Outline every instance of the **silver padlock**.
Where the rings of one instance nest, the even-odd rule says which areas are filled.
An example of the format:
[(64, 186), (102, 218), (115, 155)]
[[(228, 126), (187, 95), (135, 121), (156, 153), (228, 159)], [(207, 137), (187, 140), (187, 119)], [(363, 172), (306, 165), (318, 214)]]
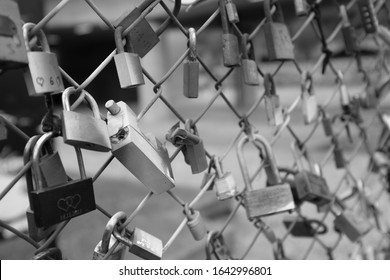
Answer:
[(140, 129), (134, 112), (122, 101), (115, 103), (112, 99), (105, 104), (108, 111), (107, 115), (108, 129), (112, 146), (112, 153), (133, 175), (155, 194), (162, 194), (175, 186), (167, 150), (157, 141), (157, 147), (144, 135)]
[(132, 39), (129, 34), (126, 37), (126, 53), (122, 42), (123, 36), (122, 38), (123, 28), (124, 27), (120, 26), (115, 29), (115, 42), (118, 54), (114, 55), (114, 59), (119, 80), (120, 85), (122, 89), (136, 87), (145, 84), (143, 76), (142, 67), (139, 55), (135, 53), (132, 47)]
[(61, 93), (64, 89), (62, 77), (59, 68), (57, 57), (55, 54), (50, 52), (50, 46), (44, 33), (41, 29), (37, 36), (42, 51), (33, 51), (30, 45), (30, 38), (29, 33), (36, 25), (32, 23), (25, 23), (23, 26), (23, 34), (27, 50), (28, 62), (28, 68), (25, 69), (24, 74), (26, 84), (29, 96), (41, 96), (47, 94), (52, 94)]
[(230, 23), (238, 23), (239, 21), (239, 16), (237, 10), (237, 8), (233, 0), (225, 0), (226, 2), (226, 10), (228, 19)]
[(264, 95), (265, 102), (266, 114), (268, 122), (269, 125), (274, 126), (278, 126), (282, 124), (284, 120), (282, 108), (281, 103), (280, 105), (279, 95), (277, 95), (275, 86), (273, 78), (271, 74), (265, 72), (264, 76), (264, 80), (265, 96)]
[(186, 217), (187, 217), (187, 225), (193, 237), (196, 241), (200, 241), (201, 240), (206, 236), (207, 232), (204, 222), (201, 215), (200, 216), (200, 212), (191, 208), (190, 208), (188, 204), (186, 204), (184, 208), (184, 212)]
[(313, 87), (313, 81), (312, 77), (310, 73), (306, 71), (305, 70), (302, 74), (301, 86), (302, 92), (302, 111), (304, 119), (304, 123), (307, 125), (312, 123), (317, 120), (318, 114), (318, 107), (316, 98)]
[(298, 16), (306, 16), (308, 12), (306, 0), (294, 0), (295, 14)]
[(215, 167), (216, 172), (216, 176), (214, 180), (214, 184), (216, 191), (217, 199), (221, 201), (235, 197), (238, 193), (237, 186), (234, 178), (232, 173), (230, 172), (223, 172), (222, 166), (220, 161), (218, 157), (215, 156), (213, 159), (213, 163)]
[(183, 64), (183, 95), (188, 98), (198, 98), (199, 92), (199, 62), (197, 59), (197, 49), (196, 32), (194, 28), (189, 28), (189, 54)]
[(254, 54), (253, 44), (254, 43), (250, 42), (250, 49), (248, 53), (247, 48), (249, 34), (243, 34), (241, 41), (242, 55), (241, 63), (241, 67), (243, 78), (245, 83), (249, 85), (259, 85), (260, 82), (257, 67), (257, 65)]
[(84, 91), (85, 97), (91, 107), (93, 112), (93, 116), (73, 111), (71, 111), (70, 100), (69, 102), (70, 95), (76, 93), (76, 89), (73, 87), (69, 87), (63, 92), (62, 97), (63, 110), (62, 115), (62, 134), (65, 143), (76, 147), (99, 152), (107, 152), (111, 150), (111, 145), (106, 124), (104, 120), (101, 119), (99, 108), (95, 100), (88, 92)]
[[(105, 256), (108, 252), (111, 247), (115, 244), (116, 238), (112, 235), (115, 228), (122, 224), (126, 221), (127, 217), (124, 212), (118, 212), (111, 217), (107, 224), (101, 241), (97, 245), (94, 250), (93, 256), (93, 260), (103, 260)], [(125, 244), (119, 243), (112, 253), (107, 257), (107, 260), (121, 260), (125, 251)]]

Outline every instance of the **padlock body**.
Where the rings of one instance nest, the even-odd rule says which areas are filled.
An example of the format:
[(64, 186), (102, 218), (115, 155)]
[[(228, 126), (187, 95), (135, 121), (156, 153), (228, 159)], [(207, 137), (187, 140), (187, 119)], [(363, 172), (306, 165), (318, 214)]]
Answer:
[(24, 71), (24, 75), (27, 88), (29, 96), (41, 96), (49, 93), (53, 94), (62, 92), (64, 88), (62, 77), (59, 68), (57, 57), (54, 53), (52, 53), (41, 51), (31, 51), (27, 53), (28, 57), (28, 67)]
[(0, 1), (0, 69), (7, 69), (18, 68), (26, 66), (28, 62), (27, 54), (22, 32), (22, 28), (20, 14), (17, 3), (15, 1), (5, 0)]
[(294, 224), (291, 229), (290, 232), (291, 235), (297, 237), (312, 237), (315, 235), (315, 231), (309, 222), (304, 220), (301, 218), (293, 217), (295, 218), (286, 217), (283, 219), (283, 223), (286, 228), (286, 229), (290, 229), (291, 225)]
[(54, 152), (53, 154), (47, 155), (40, 158), (39, 165), (39, 171), (42, 175), (43, 185), (44, 188), (48, 188), (62, 184), (66, 183), (68, 180), (68, 178), (58, 152)]
[(292, 210), (295, 208), (295, 205), (293, 197), (290, 186), (287, 184), (283, 184), (254, 190), (249, 190), (245, 192), (244, 196), (244, 200), (248, 218), (252, 219), (253, 218), (261, 217), (280, 213)]
[(343, 26), (342, 28), (342, 32), (344, 40), (345, 46), (345, 50), (347, 54), (352, 54), (358, 51), (357, 41), (356, 34), (355, 30), (353, 26)]
[(37, 242), (39, 242), (47, 238), (55, 231), (56, 227), (55, 225), (47, 227), (39, 227), (36, 225), (34, 212), (30, 209), (27, 209), (26, 214), (27, 221), (28, 227), (28, 233), (30, 238)]
[(282, 124), (284, 120), (283, 118), (283, 114), (282, 109), (280, 105), (279, 96), (277, 95), (273, 95), (269, 96), (265, 96), (265, 100), (266, 114), (269, 126), (278, 126)]
[(200, 241), (201, 240), (206, 236), (207, 232), (204, 222), (201, 215), (199, 211), (194, 211), (194, 212), (191, 216), (189, 221), (188, 219), (187, 225), (193, 237), (196, 241)]
[(378, 21), (373, 3), (371, 0), (360, 0), (357, 2), (361, 18), (365, 32), (368, 34), (376, 33), (378, 28)]
[(283, 23), (279, 22), (268, 22), (264, 24), (264, 29), (269, 59), (272, 61), (277, 60), (283, 61), (284, 60), (295, 60), (294, 51), (294, 46), (291, 39), (287, 26)]
[(199, 92), (199, 63), (197, 60), (193, 61), (189, 60), (186, 60), (183, 64), (183, 93), (185, 97), (190, 98), (198, 98)]
[(191, 166), (191, 170), (193, 174), (197, 174), (202, 172), (208, 168), (207, 158), (206, 155), (203, 143), (204, 142), (200, 139), (199, 144), (187, 145), (183, 148), (183, 152), (185, 160), (186, 163)]
[(221, 201), (232, 198), (238, 194), (237, 187), (235, 180), (232, 173), (230, 172), (225, 172), (223, 176), (219, 178), (215, 178), (214, 185), (216, 190), (217, 198), (217, 199)]
[(138, 228), (134, 228), (134, 231), (130, 239), (133, 245), (129, 248), (129, 252), (143, 259), (148, 260), (159, 260), (162, 258), (163, 246), (162, 241), (154, 236)]
[(344, 233), (352, 242), (356, 242), (359, 238), (365, 235), (372, 229), (372, 225), (366, 220), (362, 218), (359, 219), (359, 217), (353, 213), (351, 212), (344, 211), (342, 214), (337, 216), (334, 221), (334, 225), (336, 229)]
[(298, 16), (303, 16), (307, 15), (307, 9), (305, 5), (305, 0), (294, 0), (295, 14)]
[(225, 34), (222, 34), (222, 42), (223, 60), (224, 66), (229, 67), (233, 67), (238, 66), (240, 65), (239, 50), (239, 45), (237, 37), (233, 34), (229, 33)]
[(307, 125), (312, 123), (317, 119), (318, 113), (318, 108), (317, 101), (315, 95), (304, 94), (303, 96), (302, 103), (302, 110), (304, 119), (304, 123)]
[(62, 129), (64, 141), (65, 143), (76, 147), (95, 151), (106, 152), (111, 150), (111, 144), (109, 138), (107, 127), (106, 123), (102, 120), (94, 117), (89, 115), (77, 112), (64, 110), (62, 114)]
[(239, 16), (238, 14), (236, 5), (232, 2), (228, 2), (230, 3), (226, 3), (226, 11), (228, 19), (230, 23), (238, 23), (239, 21)]
[[(108, 256), (107, 260), (120, 260), (122, 259), (125, 252), (125, 245), (121, 243), (119, 243), (110, 256)], [(97, 245), (94, 250), (93, 257), (92, 259), (95, 260), (103, 260), (105, 255), (106, 255), (106, 252), (103, 252), (101, 247), (102, 241), (100, 241)], [(116, 243), (117, 239), (111, 235), (109, 245), (109, 249)]]
[(322, 177), (307, 171), (303, 171), (298, 173), (295, 177), (295, 183), (298, 199), (310, 202), (318, 206), (321, 206), (330, 203), (331, 199), (331, 195), (326, 180)]
[(259, 75), (257, 69), (257, 65), (255, 61), (251, 59), (242, 59), (241, 65), (243, 76), (244, 82), (249, 85), (259, 85), (260, 81), (259, 80)]
[(327, 116), (322, 118), (322, 124), (325, 136), (329, 137), (333, 135), (333, 129), (332, 120)]
[(138, 54), (134, 53), (125, 52), (114, 55), (114, 59), (116, 67), (120, 85), (122, 89), (135, 87), (145, 84), (144, 80), (141, 63)]
[(341, 149), (339, 148), (335, 148), (333, 152), (334, 153), (334, 157), (335, 165), (337, 169), (341, 169), (345, 167), (345, 162), (343, 153)]
[(62, 185), (48, 189), (34, 190), (31, 194), (32, 209), (34, 209), (35, 222), (38, 227), (47, 227), (92, 211), (96, 209), (92, 179), (88, 178), (89, 179), (83, 179), (72, 181)]

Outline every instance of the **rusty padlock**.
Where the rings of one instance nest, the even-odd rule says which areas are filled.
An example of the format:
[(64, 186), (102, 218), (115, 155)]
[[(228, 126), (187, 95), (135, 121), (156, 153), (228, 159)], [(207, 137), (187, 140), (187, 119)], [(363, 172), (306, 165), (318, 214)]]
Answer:
[(189, 54), (186, 59), (183, 63), (183, 95), (188, 98), (198, 98), (199, 92), (199, 62), (197, 59), (197, 49), (196, 32), (194, 28), (189, 28), (189, 39), (188, 43), (189, 47)]

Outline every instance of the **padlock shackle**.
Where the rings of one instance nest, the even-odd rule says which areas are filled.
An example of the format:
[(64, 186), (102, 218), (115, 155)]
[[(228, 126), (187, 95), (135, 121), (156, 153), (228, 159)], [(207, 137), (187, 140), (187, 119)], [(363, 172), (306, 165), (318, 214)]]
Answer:
[[(63, 109), (66, 111), (71, 111), (71, 108), (69, 98), (71, 94), (73, 94), (77, 93), (77, 90), (73, 87), (67, 87), (62, 94), (62, 99)], [(100, 120), (101, 119), (98, 105), (96, 101), (92, 96), (91, 94), (84, 90), (83, 89), (83, 93), (85, 94), (85, 99), (89, 104), (92, 110), (94, 117)]]
[(110, 240), (113, 233), (114, 229), (118, 227), (118, 225), (122, 224), (126, 221), (127, 217), (126, 213), (121, 211), (113, 215), (108, 222), (104, 231), (101, 244), (101, 253), (106, 255), (107, 251), (108, 253)]
[(191, 61), (196, 61), (197, 59), (197, 40), (196, 31), (194, 28), (190, 28), (188, 29), (189, 33), (189, 44), (188, 42), (189, 48), (189, 57)]
[(218, 156), (214, 156), (213, 158), (213, 162), (215, 167), (217, 178), (222, 178), (223, 176), (223, 171), (220, 160)]
[[(29, 22), (24, 24), (22, 30), (23, 28), (23, 37), (25, 41), (26, 49), (29, 53), (31, 51), (30, 44), (30, 39), (29, 32), (37, 25)], [(46, 52), (50, 52), (50, 46), (49, 44), (46, 36), (42, 29), (41, 28), (38, 32), (37, 37), (38, 41), (40, 44), (42, 48), (42, 51)]]
[[(23, 156), (23, 162), (25, 166), (31, 159), (32, 161), (32, 155), (33, 149), (40, 136), (39, 135), (35, 135), (30, 138), (26, 144), (24, 149)], [(26, 181), (27, 191), (30, 207), (31, 210), (34, 211), (32, 201), (31, 192), (34, 191), (33, 179), (32, 172), (32, 167), (31, 167), (26, 171), (25, 175)]]
[[(131, 41), (131, 33), (129, 32), (124, 36), (123, 37), (124, 27), (120, 25), (119, 26), (115, 28), (114, 36), (116, 48), (118, 54), (126, 52), (125, 51), (125, 47), (126, 45), (126, 51), (130, 53), (134, 53), (135, 52)], [(125, 45), (123, 43), (123, 39), (125, 39)]]
[[(280, 2), (278, 0), (264, 0), (264, 12), (266, 20), (266, 23), (270, 23), (274, 22), (285, 23), (283, 13), (282, 11)], [(273, 15), (271, 9), (274, 4), (276, 8), (276, 10)], [(272, 1), (272, 5), (271, 2)]]

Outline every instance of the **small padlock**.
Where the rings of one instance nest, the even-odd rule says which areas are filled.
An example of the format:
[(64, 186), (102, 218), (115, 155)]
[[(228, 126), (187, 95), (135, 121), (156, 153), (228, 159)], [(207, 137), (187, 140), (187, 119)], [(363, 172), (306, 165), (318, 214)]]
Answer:
[(295, 12), (296, 16), (306, 16), (308, 12), (306, 0), (294, 0), (294, 2)]
[(112, 154), (140, 181), (155, 194), (160, 194), (167, 191), (175, 186), (167, 150), (162, 148), (162, 144), (158, 142), (157, 147), (144, 135), (138, 126), (137, 120), (135, 114), (126, 103), (121, 101), (116, 103), (110, 99), (105, 105), (108, 111), (107, 115), (108, 129), (112, 146)]
[(332, 120), (327, 113), (324, 108), (320, 107), (320, 111), (322, 115), (322, 124), (325, 136), (330, 137), (332, 137), (334, 133), (333, 132), (333, 124)]
[(71, 111), (70, 100), (69, 102), (70, 95), (76, 93), (76, 88), (70, 87), (63, 92), (62, 97), (63, 110), (62, 115), (62, 134), (65, 143), (78, 148), (102, 152), (106, 152), (111, 150), (111, 145), (106, 124), (104, 120), (101, 119), (99, 108), (95, 100), (88, 92), (84, 91), (85, 97), (91, 107), (93, 112), (93, 116), (73, 111)]
[(0, 116), (0, 141), (7, 140), (8, 136), (8, 131), (4, 120), (2, 116)]
[(358, 2), (357, 2), (362, 22), (364, 29), (367, 34), (372, 33), (376, 33), (378, 29), (378, 20), (374, 6), (372, 0), (358, 0)]
[(161, 240), (154, 236), (138, 228), (135, 228), (129, 233), (126, 231), (123, 236), (117, 229), (114, 229), (113, 235), (117, 239), (122, 243), (129, 247), (129, 252), (143, 259), (148, 260), (160, 260), (162, 257), (163, 249), (163, 245)]
[[(101, 241), (97, 245), (94, 250), (93, 256), (93, 260), (103, 260), (105, 256), (108, 252), (111, 247), (115, 244), (116, 238), (112, 235), (114, 230), (118, 225), (122, 224), (126, 221), (127, 217), (124, 212), (118, 212), (113, 215), (110, 219), (107, 224)], [(108, 256), (107, 260), (121, 260), (125, 251), (125, 244), (119, 243), (112, 253)]]
[(311, 74), (307, 71), (302, 72), (302, 80), (301, 84), (302, 92), (302, 110), (304, 118), (304, 123), (307, 125), (312, 123), (317, 120), (318, 114), (318, 107), (316, 98), (313, 87), (313, 82)]
[(186, 204), (184, 208), (184, 213), (187, 218), (187, 225), (193, 237), (196, 241), (199, 241), (203, 239), (207, 233), (207, 229), (206, 228), (200, 212), (191, 208), (190, 208), (188, 204)]
[(287, 216), (283, 218), (283, 223), (287, 230), (288, 229), (291, 235), (297, 237), (313, 237), (316, 235), (322, 235), (326, 233), (327, 233), (327, 228), (325, 224), (320, 221), (311, 219), (307, 219), (300, 216), (290, 217), (292, 216)]
[(334, 136), (332, 139), (333, 146), (334, 144), (333, 154), (336, 168), (339, 169), (341, 169), (345, 167), (345, 161), (343, 152), (339, 145), (338, 141)]
[(249, 34), (243, 34), (242, 36), (241, 43), (242, 53), (241, 66), (243, 78), (244, 82), (249, 85), (259, 85), (260, 81), (254, 54), (253, 44), (254, 43), (250, 42), (250, 49), (248, 53), (247, 48)]
[[(47, 189), (44, 188), (44, 182), (42, 173), (40, 171), (40, 154), (44, 144), (52, 138), (54, 134), (53, 132), (49, 132), (40, 137), (33, 151), (32, 165), (34, 172), (35, 186), (35, 190), (31, 192), (31, 207), (34, 212), (35, 220), (37, 227), (48, 227), (58, 223), (87, 213), (96, 209), (92, 179), (93, 178), (86, 178), (84, 167), (80, 168), (81, 178), (82, 179), (70, 181), (64, 184), (60, 184)], [(80, 149), (76, 149), (76, 153), (78, 153), (78, 161), (79, 165), (83, 165), (81, 153)]]
[(130, 33), (126, 37), (126, 53), (122, 41), (123, 26), (120, 26), (115, 29), (115, 42), (117, 50), (117, 54), (114, 57), (115, 63), (120, 85), (122, 89), (136, 87), (145, 84), (142, 71), (142, 67), (139, 55), (135, 53), (132, 47), (133, 42)]
[[(290, 185), (286, 183), (282, 183), (273, 153), (270, 145), (266, 139), (261, 135), (256, 133), (251, 138), (248, 136), (243, 137), (237, 144), (237, 154), (246, 189), (244, 195), (244, 203), (247, 213), (249, 219), (281, 213), (295, 209), (295, 204)], [(252, 141), (256, 141), (255, 146), (260, 145), (262, 146), (265, 152), (264, 159), (264, 165), (268, 166), (267, 179), (269, 186), (259, 189), (254, 189), (251, 182), (246, 162), (244, 158), (244, 151), (243, 149), (245, 144)]]
[(232, 33), (231, 30), (230, 24), (228, 20), (226, 9), (226, 0), (219, 0), (219, 7), (221, 18), (222, 28), (223, 32), (222, 37), (222, 44), (223, 60), (224, 66), (229, 67), (235, 67), (240, 65), (239, 50), (239, 45), (237, 36)]
[(189, 54), (183, 64), (183, 93), (185, 97), (190, 98), (198, 98), (199, 92), (199, 63), (197, 59), (197, 49), (196, 32), (194, 28), (189, 28)]
[(237, 10), (236, 4), (232, 1), (234, 0), (225, 0), (226, 2), (226, 10), (228, 19), (230, 23), (238, 23), (239, 21), (239, 16)]
[(2, 0), (0, 3), (0, 69), (7, 69), (18, 68), (26, 66), (28, 62), (27, 54), (24, 42), (22, 30), (22, 23), (19, 10), (18, 5), (15, 1), (6, 0)]
[(347, 10), (345, 6), (346, 5), (340, 5), (340, 12), (342, 20), (342, 32), (344, 40), (346, 54), (351, 54), (355, 53), (359, 50), (358, 48), (356, 34), (355, 29), (351, 24), (348, 17)]
[(264, 94), (266, 112), (268, 123), (269, 125), (274, 126), (278, 126), (282, 124), (284, 120), (282, 108), (280, 102), (279, 96), (276, 92), (276, 90), (273, 78), (271, 74), (265, 72), (264, 76), (264, 80), (265, 96)]
[(217, 199), (221, 201), (234, 197), (238, 194), (237, 187), (235, 180), (232, 173), (230, 172), (223, 172), (222, 166), (220, 161), (218, 157), (214, 157), (213, 160), (216, 172), (216, 176), (214, 181), (214, 185), (216, 190)]
[[(273, 61), (276, 60), (280, 61), (289, 60), (295, 60), (294, 51), (294, 46), (291, 39), (287, 25), (285, 24), (281, 6), (278, 0), (274, 1), (268, 0), (264, 0), (264, 12), (266, 17), (266, 21), (264, 25), (264, 31), (266, 42), (268, 52), (269, 60)], [(271, 2), (275, 5), (276, 9), (273, 17), (271, 11)]]
[(25, 23), (23, 26), (23, 32), (25, 43), (27, 49), (28, 63), (28, 68), (26, 68), (24, 72), (25, 82), (30, 96), (41, 96), (47, 94), (53, 94), (62, 92), (64, 88), (62, 77), (59, 68), (57, 57), (55, 54), (50, 52), (50, 46), (44, 33), (41, 29), (37, 36), (42, 51), (33, 51), (30, 46), (30, 38), (29, 33), (36, 25), (32, 23)]
[(373, 227), (368, 221), (368, 220), (363, 218), (359, 216), (355, 213), (349, 210), (345, 210), (338, 213), (333, 210), (332, 211), (335, 216), (334, 225), (336, 231), (342, 232), (347, 236), (350, 241), (355, 242), (368, 233)]

